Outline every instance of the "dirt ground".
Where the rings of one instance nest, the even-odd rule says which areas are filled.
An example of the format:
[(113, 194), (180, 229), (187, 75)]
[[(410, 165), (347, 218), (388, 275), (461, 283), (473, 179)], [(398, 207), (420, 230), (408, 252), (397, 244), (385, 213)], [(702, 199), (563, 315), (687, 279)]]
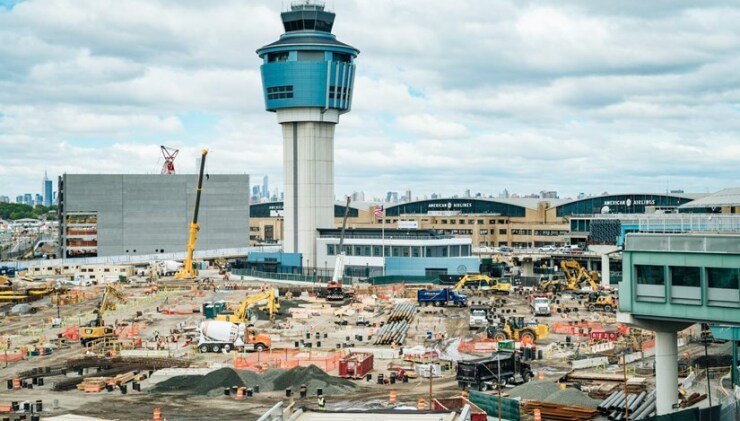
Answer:
[[(240, 401), (228, 396), (212, 397), (150, 394), (148, 381), (142, 382), (142, 392), (130, 390), (124, 395), (117, 391), (86, 394), (76, 390), (65, 392), (51, 392), (51, 385), (55, 378), (49, 378), (45, 386), (15, 391), (6, 389), (6, 381), (20, 372), (37, 367), (49, 366), (82, 355), (84, 351), (78, 343), (69, 343), (56, 350), (52, 355), (30, 358), (4, 366), (0, 362), (0, 403), (43, 400), (45, 413), (57, 415), (68, 413), (120, 420), (150, 420), (153, 408), (160, 408), (168, 420), (193, 420), (212, 419), (216, 407), (219, 419), (256, 419), (278, 401), (286, 399), (284, 391), (264, 392)], [(304, 294), (293, 303), (284, 305), (284, 310), (297, 307), (296, 317), (279, 317), (274, 324), (263, 318), (254, 324), (259, 330), (272, 336), (274, 348), (295, 349), (295, 342), (310, 342), (314, 350), (321, 341), (321, 350), (331, 350), (376, 347), (370, 337), (374, 327), (356, 326), (354, 322), (360, 314), (374, 324), (385, 321), (392, 304), (364, 296), (361, 303), (340, 307)], [(146, 345), (153, 346), (154, 331), (166, 336), (172, 329), (197, 325), (203, 315), (192, 312), (207, 301), (225, 300), (237, 306), (248, 290), (226, 290), (217, 282), (218, 289), (195, 294), (188, 290), (174, 290), (147, 296), (132, 288), (130, 303), (106, 314), (106, 322), (130, 323), (140, 313), (138, 320), (147, 321), (148, 327), (139, 334)], [(485, 355), (462, 355), (457, 352), (457, 341), (470, 339), (481, 333), (468, 330), (468, 308), (447, 308), (423, 307), (411, 322), (405, 347), (420, 345), (437, 349), (454, 359), (478, 357)], [(416, 407), (417, 398), (429, 399), (429, 380), (412, 378), (409, 382), (378, 386), (375, 381), (379, 373), (388, 373), (388, 367), (393, 364), (409, 365), (400, 358), (386, 359), (377, 358), (372, 381), (357, 380), (358, 390), (348, 395), (326, 396), (328, 409), (388, 408), (389, 391), (398, 391), (398, 406)], [(61, 330), (44, 327), (47, 319), (56, 315), (56, 308), (46, 308), (39, 313), (0, 323), (0, 335), (11, 340), (14, 345), (31, 343), (42, 338), (53, 340)], [(570, 369), (567, 358), (549, 358), (532, 362), (533, 370), (544, 373), (545, 379), (555, 380)], [(526, 297), (519, 295), (504, 297), (487, 297), (469, 294), (469, 302), (486, 303), (505, 298), (507, 314), (530, 314)], [(456, 396), (460, 393), (452, 371), (447, 371), (431, 382), (434, 396)], [(97, 300), (91, 300), (61, 308), (68, 323), (90, 319)], [(231, 366), (234, 354), (202, 354), (195, 352), (187, 357), (199, 366)], [(571, 319), (600, 320), (605, 316), (581, 310), (571, 315)], [(565, 343), (565, 335), (552, 334), (537, 344), (541, 349), (552, 343)], [(309, 397), (298, 401), (298, 406), (316, 407), (315, 391), (309, 390)], [(693, 344), (678, 351), (698, 355), (704, 351)], [(564, 307), (582, 307), (578, 299), (565, 300), (560, 304)], [(560, 315), (538, 319), (542, 324), (564, 320)], [(170, 308), (181, 314), (166, 315), (156, 309)], [(725, 352), (721, 346), (715, 346), (711, 353)], [(262, 281), (248, 283), (258, 289)], [(436, 340), (426, 340), (429, 331)], [(335, 324), (346, 319), (347, 325)], [(396, 302), (413, 302), (407, 298)], [(329, 374), (337, 375), (336, 369)]]

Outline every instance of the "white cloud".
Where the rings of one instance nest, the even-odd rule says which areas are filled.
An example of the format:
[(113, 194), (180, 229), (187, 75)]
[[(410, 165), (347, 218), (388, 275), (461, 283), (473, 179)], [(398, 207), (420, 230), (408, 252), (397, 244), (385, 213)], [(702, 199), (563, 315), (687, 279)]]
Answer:
[[(363, 189), (369, 196), (410, 188), (416, 193), (459, 193), (466, 189), (493, 194), (506, 188), (523, 194), (551, 188), (570, 196), (582, 191), (663, 191), (666, 184), (689, 191), (714, 190), (737, 184), (736, 162), (740, 159), (740, 30), (740, 7), (734, 2), (657, 1), (639, 5), (572, 0), (555, 3), (485, 0), (436, 1), (352, 0), (337, 2), (335, 32), (339, 39), (361, 49), (352, 112), (342, 116), (336, 135), (336, 194)], [(182, 148), (177, 164), (184, 171), (193, 171), (199, 150), (208, 146), (210, 171), (268, 174), (274, 187), (282, 180), (281, 132), (273, 114), (264, 111), (256, 49), (280, 36), (279, 3), (270, 0), (205, 2), (190, 0), (27, 0), (0, 15), (0, 146), (4, 158), (0, 173), (0, 194), (14, 195), (37, 190), (42, 172), (159, 172), (159, 144)]]

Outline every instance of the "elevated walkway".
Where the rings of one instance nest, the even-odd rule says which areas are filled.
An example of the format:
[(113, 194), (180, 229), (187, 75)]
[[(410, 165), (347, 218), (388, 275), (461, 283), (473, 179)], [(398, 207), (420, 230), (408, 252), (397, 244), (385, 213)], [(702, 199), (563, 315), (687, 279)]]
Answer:
[[(6, 266), (18, 269), (24, 269), (29, 267), (38, 265), (55, 266), (67, 264), (96, 264), (103, 265), (148, 263), (153, 261), (176, 260), (184, 260), (187, 252), (183, 252), (142, 255), (127, 255), (81, 258), (53, 259), (42, 259), (18, 261), (0, 261), (0, 266)], [(201, 259), (229, 258), (244, 257), (251, 253), (260, 252), (277, 252), (282, 248), (279, 246), (261, 246), (257, 247), (232, 248), (207, 250), (198, 250), (194, 252), (194, 259)]]

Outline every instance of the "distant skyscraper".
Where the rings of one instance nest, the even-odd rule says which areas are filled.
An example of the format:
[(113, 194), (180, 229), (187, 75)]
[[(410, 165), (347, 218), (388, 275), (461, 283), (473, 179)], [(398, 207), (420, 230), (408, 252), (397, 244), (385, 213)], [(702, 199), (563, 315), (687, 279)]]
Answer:
[(8, 203), (10, 202), (10, 198), (7, 196), (0, 196), (0, 203)]
[(499, 194), (499, 198), (509, 198), (510, 196), (510, 195), (507, 189), (505, 189), (500, 193)]
[(23, 196), (23, 203), (29, 206), (33, 206), (34, 205), (33, 196), (31, 193), (25, 193)]
[(53, 202), (53, 195), (52, 191), (53, 191), (52, 181), (48, 177), (48, 176), (45, 170), (44, 180), (43, 178), (42, 188), (43, 202), (44, 206), (48, 207), (52, 206)]
[(262, 191), (262, 197), (270, 199), (270, 194), (269, 187), (268, 176), (264, 176), (263, 178)]
[(44, 202), (43, 197), (42, 195), (37, 193), (35, 196), (35, 199), (34, 204), (37, 205), (43, 205)]
[(557, 199), (558, 197), (557, 192), (555, 191), (541, 191), (540, 194), (540, 198), (551, 199)]
[(352, 193), (351, 197), (353, 202), (361, 202), (365, 200), (364, 192), (363, 191), (359, 191), (359, 192), (356, 191)]
[(405, 200), (406, 202), (410, 202), (412, 199), (412, 193), (410, 189), (407, 189), (405, 193)]
[(17, 197), (16, 195), (16, 199), (15, 203), (20, 204), (22, 204), (24, 201), (24, 196), (22, 195), (18, 195)]
[(470, 189), (466, 189), (464, 192), (464, 193), (463, 197), (465, 198), (469, 198), (471, 197), (471, 193)]

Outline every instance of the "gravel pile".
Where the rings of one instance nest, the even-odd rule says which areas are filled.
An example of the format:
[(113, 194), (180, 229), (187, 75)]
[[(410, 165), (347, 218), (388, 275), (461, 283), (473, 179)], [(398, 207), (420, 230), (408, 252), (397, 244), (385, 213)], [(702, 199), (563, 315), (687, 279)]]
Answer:
[(281, 374), (274, 378), (273, 384), (274, 390), (281, 390), (289, 388), (296, 390), (303, 384), (307, 386), (309, 393), (314, 393), (316, 389), (321, 388), (325, 394), (334, 394), (352, 391), (358, 388), (356, 384), (349, 380), (329, 375), (315, 365), (307, 367), (296, 367)]
[(523, 384), (512, 389), (509, 393), (512, 398), (520, 398), (523, 400), (533, 400), (556, 403), (563, 405), (574, 405), (592, 408), (597, 407), (600, 401), (592, 399), (585, 393), (579, 390), (572, 388), (560, 389), (560, 385), (556, 383), (545, 381), (534, 381)]
[(332, 376), (312, 364), (308, 367), (297, 367), (290, 370), (278, 369), (269, 370), (261, 374), (249, 370), (237, 371), (231, 368), (223, 368), (212, 372), (206, 375), (191, 375), (175, 376), (159, 383), (151, 389), (150, 393), (163, 394), (211, 395), (219, 395), (223, 393), (223, 389), (235, 386), (240, 387), (252, 387), (259, 386), (262, 391), (282, 390), (290, 388), (297, 392), (300, 386), (304, 384), (307, 386), (309, 393), (315, 393), (317, 388), (323, 389), (324, 394), (335, 394), (353, 391), (359, 387), (352, 381)]
[(191, 395), (206, 395), (210, 392), (217, 389), (222, 390), (227, 387), (237, 386), (242, 387), (245, 383), (236, 371), (230, 368), (223, 368), (209, 373), (206, 375), (191, 375), (175, 376), (159, 383), (151, 390), (151, 393), (179, 393)]

